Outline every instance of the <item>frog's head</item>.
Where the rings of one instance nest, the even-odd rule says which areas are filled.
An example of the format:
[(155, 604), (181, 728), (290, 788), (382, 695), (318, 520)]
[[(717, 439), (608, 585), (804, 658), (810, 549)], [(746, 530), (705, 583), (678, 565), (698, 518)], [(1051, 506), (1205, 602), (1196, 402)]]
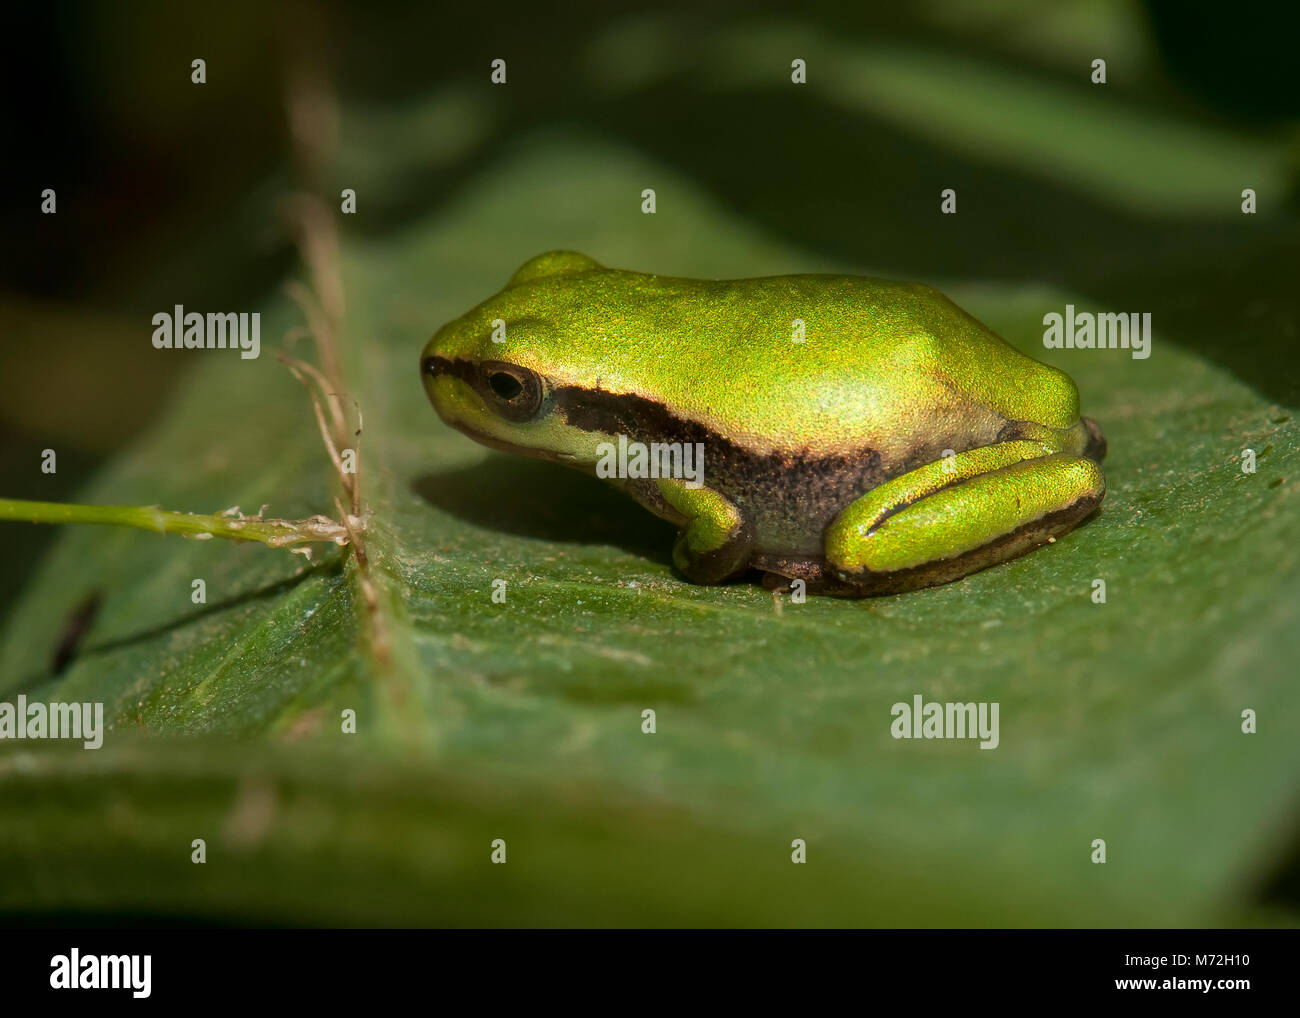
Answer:
[(542, 458), (581, 463), (596, 461), (595, 446), (602, 438), (571, 426), (556, 406), (555, 389), (572, 381), (556, 379), (573, 360), (565, 357), (566, 335), (583, 318), (583, 309), (575, 294), (575, 282), (607, 270), (588, 256), (569, 251), (552, 251), (530, 259), (516, 271), (502, 291), (437, 331), (420, 354), (421, 378), (431, 402), (443, 420), (484, 444)]

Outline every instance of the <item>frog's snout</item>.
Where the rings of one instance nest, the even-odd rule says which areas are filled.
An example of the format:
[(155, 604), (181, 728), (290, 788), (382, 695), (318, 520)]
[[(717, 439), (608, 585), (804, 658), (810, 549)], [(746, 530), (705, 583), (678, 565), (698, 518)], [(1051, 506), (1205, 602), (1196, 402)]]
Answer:
[(439, 384), (449, 367), (449, 361), (427, 350), (420, 357), (420, 371), (421, 381), (427, 396), (434, 407), (441, 414), (442, 410), (438, 396)]
[(434, 381), (442, 375), (448, 372), (451, 367), (451, 362), (446, 358), (435, 352), (430, 344), (420, 356), (420, 374), (423, 383), (427, 389), (431, 387)]
[(1088, 434), (1088, 441), (1083, 453), (1084, 457), (1098, 463), (1103, 460), (1108, 450), (1108, 444), (1098, 424), (1089, 417), (1082, 418)]

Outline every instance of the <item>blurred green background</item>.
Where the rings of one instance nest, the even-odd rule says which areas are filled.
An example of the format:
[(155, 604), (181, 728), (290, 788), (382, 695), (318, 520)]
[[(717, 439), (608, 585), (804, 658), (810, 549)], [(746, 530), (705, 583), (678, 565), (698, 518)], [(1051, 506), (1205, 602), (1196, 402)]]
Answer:
[[(395, 665), (378, 667), (360, 638), (346, 567), (328, 558), (310, 572), (265, 549), (6, 525), (0, 569), (0, 693), (104, 698), (121, 734), (100, 756), (5, 747), (1, 907), (26, 918), (73, 913), (297, 922), (997, 924), (1294, 923), (1298, 904), (1295, 511), (1300, 167), (1294, 9), (1283, 4), (931, 2), (908, 5), (682, 5), (378, 9), (332, 3), (189, 10), (161, 4), (30, 8), (14, 31), (28, 51), (9, 63), (11, 200), (5, 204), (0, 356), (3, 495), (26, 498), (150, 502), (196, 511), (266, 502), (285, 515), (327, 510), (332, 489), (303, 395), (268, 353), (300, 319), (280, 291), (300, 270), (285, 201), (304, 176), (283, 112), (284, 81), (305, 60), (318, 61), (338, 101), (337, 145), (313, 186), (358, 189), (359, 214), (339, 223), (348, 300), (347, 377), (366, 413), (384, 604), (397, 637)], [(1111, 441), (1108, 508), (1064, 546), (935, 592), (863, 603), (819, 601), (795, 619), (746, 587), (699, 591), (672, 576), (669, 530), (579, 477), (481, 452), (437, 424), (414, 378), (415, 355), (436, 326), (492, 293), (528, 255), (566, 245), (628, 269), (712, 276), (848, 270), (932, 282), (1026, 350), (1070, 370)], [(912, 694), (1002, 701), (1005, 744), (995, 764), (885, 740), (889, 704)], [(151, 349), (149, 317), (173, 306), (264, 310), (263, 359), (249, 364)], [(1153, 314), (1153, 359), (1044, 357), (1040, 315), (1066, 303)], [(61, 677), (48, 664), (69, 612), (92, 591), (108, 592), (83, 658)], [(476, 598), (502, 570), (537, 599), (507, 621), (488, 619)], [(194, 875), (186, 832), (215, 828), (243, 868)], [(480, 865), (479, 847), (506, 825), (532, 847), (502, 880)], [(324, 718), (362, 703), (376, 727), (341, 751)], [(789, 885), (788, 841), (801, 835), (828, 861)], [(1103, 875), (1086, 864), (1089, 841), (1116, 831), (1125, 847)], [(637, 740), (643, 705), (679, 720), (652, 750)], [(1088, 580), (1120, 567), (1120, 602), (1095, 612)], [(197, 574), (228, 595), (200, 610), (173, 593)], [(1248, 750), (1234, 726), (1247, 705), (1268, 718)], [(1247, 444), (1261, 453), (1248, 489), (1236, 459)], [(493, 58), (508, 60), (509, 85), (487, 83)], [(645, 186), (659, 189), (659, 214), (638, 213)], [(958, 215), (937, 214), (944, 187), (958, 190)], [(808, 61), (808, 85), (789, 84), (792, 58)], [(57, 189), (58, 215), (38, 213), (44, 187)], [(207, 60), (208, 84), (189, 84), (193, 58)], [(38, 470), (45, 447), (60, 453), (56, 476)], [(1240, 213), (1245, 187), (1258, 192), (1258, 214)], [(1107, 84), (1089, 81), (1093, 59), (1107, 60)]]

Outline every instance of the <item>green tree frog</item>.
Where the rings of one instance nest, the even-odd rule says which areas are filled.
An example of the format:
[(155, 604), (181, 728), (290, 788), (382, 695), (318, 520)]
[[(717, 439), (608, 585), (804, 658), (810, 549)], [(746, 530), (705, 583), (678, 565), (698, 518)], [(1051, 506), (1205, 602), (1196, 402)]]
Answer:
[[(1106, 488), (1099, 465), (1107, 445), (1096, 423), (1079, 415), (1077, 386), (1068, 375), (1022, 354), (937, 291), (924, 285), (850, 276), (798, 275), (719, 281), (677, 278), (610, 269), (579, 253), (553, 250), (525, 262), (502, 291), (438, 330), (422, 351), (420, 370), (428, 396), (444, 421), (489, 446), (597, 472), (615, 447), (649, 447), (654, 471), (627, 469), (610, 480), (652, 512), (679, 527), (672, 562), (690, 580), (711, 585), (757, 568), (773, 589), (801, 579), (808, 590), (848, 596), (895, 592), (943, 583), (1028, 551), (1068, 531), (1101, 504)], [(676, 451), (702, 450), (699, 476), (679, 476)]]

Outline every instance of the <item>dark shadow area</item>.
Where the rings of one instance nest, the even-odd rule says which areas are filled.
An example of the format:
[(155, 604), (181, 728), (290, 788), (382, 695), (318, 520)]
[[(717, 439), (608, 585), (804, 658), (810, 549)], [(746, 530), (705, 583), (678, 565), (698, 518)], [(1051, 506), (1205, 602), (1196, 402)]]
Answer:
[(0, 912), (0, 930), (55, 930), (66, 931), (110, 929), (115, 930), (156, 929), (238, 929), (277, 928), (269, 924), (264, 926), (255, 920), (238, 917), (204, 916), (164, 913), (107, 911), (103, 912), (61, 910), (48, 912)]
[(421, 476), (412, 481), (411, 490), (428, 503), (467, 523), (522, 537), (568, 544), (608, 544), (630, 554), (660, 562), (669, 563), (676, 529), (603, 481), (557, 464), (494, 453), (472, 467)]
[[(1287, 847), (1278, 853), (1282, 861), (1261, 884), (1257, 896), (1258, 902), (1267, 908), (1276, 908), (1284, 910), (1292, 916), (1300, 916), (1300, 838), (1294, 830)], [(1292, 809), (1291, 816), (1300, 816), (1300, 810)]]

